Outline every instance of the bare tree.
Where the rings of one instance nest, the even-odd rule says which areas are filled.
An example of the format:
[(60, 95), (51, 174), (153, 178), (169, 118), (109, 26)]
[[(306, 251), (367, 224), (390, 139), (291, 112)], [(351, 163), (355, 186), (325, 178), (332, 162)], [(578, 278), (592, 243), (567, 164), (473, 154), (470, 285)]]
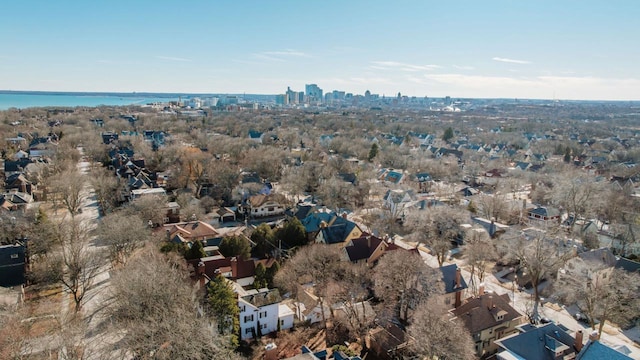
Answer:
[(136, 199), (127, 207), (126, 212), (133, 214), (137, 214), (144, 221), (152, 223), (154, 226), (159, 225), (164, 223), (164, 218), (167, 210), (166, 209), (167, 200), (166, 196), (156, 195), (147, 195)]
[(107, 310), (116, 328), (125, 334), (114, 346), (113, 352), (120, 357), (167, 359), (232, 359), (237, 356), (227, 346), (229, 341), (218, 334), (217, 326), (211, 319), (198, 315), (201, 306), (197, 289), (190, 285), (189, 275), (182, 259), (168, 258), (148, 247), (137, 258), (115, 273), (112, 279), (111, 297)]
[(75, 304), (75, 311), (78, 312), (81, 308), (82, 303), (86, 294), (94, 285), (94, 278), (98, 274), (101, 263), (101, 258), (99, 253), (93, 252), (89, 249), (89, 239), (88, 229), (77, 220), (72, 218), (68, 221), (61, 223), (58, 227), (57, 237), (60, 244), (60, 254), (62, 262), (62, 272), (59, 279), (67, 291), (72, 294)]
[(478, 280), (478, 284), (484, 282), (486, 269), (490, 261), (495, 259), (497, 255), (493, 241), (485, 231), (473, 229), (465, 236), (464, 254), (465, 254), (467, 261), (467, 265), (471, 268), (470, 275), (470, 283), (472, 291), (477, 296), (477, 291), (476, 276)]
[(282, 267), (276, 275), (274, 280), (277, 286), (282, 288), (287, 291), (297, 295), (299, 285), (311, 282), (315, 283), (315, 290), (318, 297), (322, 311), (323, 320), (323, 324), (326, 324), (326, 315), (324, 309), (327, 288), (331, 281), (340, 274), (340, 270), (344, 265), (341, 261), (337, 248), (320, 244), (313, 244), (299, 249)]
[(545, 232), (539, 231), (535, 235), (526, 237), (524, 234), (506, 234), (501, 237), (501, 245), (508, 247), (507, 253), (506, 257), (507, 261), (517, 261), (520, 268), (524, 273), (525, 278), (530, 279), (533, 291), (534, 302), (531, 314), (528, 315), (531, 322), (537, 322), (540, 318), (538, 308), (540, 301), (540, 292), (539, 285), (545, 280), (550, 281), (555, 275), (557, 271), (564, 263), (571, 254), (560, 252), (560, 245), (557, 239), (553, 238)]
[[(368, 301), (372, 295), (370, 291), (372, 284), (370, 269), (365, 263), (354, 264), (343, 262), (342, 264), (344, 275), (337, 279), (333, 279), (327, 287), (327, 296), (333, 304), (340, 305), (341, 315), (334, 317), (335, 322), (340, 322), (346, 325), (350, 332), (352, 332), (358, 340), (363, 340), (369, 328), (373, 325), (375, 314), (367, 309)], [(363, 346), (366, 343), (362, 341)]]
[(120, 195), (121, 185), (118, 179), (105, 169), (101, 168), (92, 169), (90, 182), (94, 189), (97, 201), (103, 214), (107, 214), (115, 209), (120, 201)]
[(383, 300), (385, 310), (394, 309), (393, 317), (409, 321), (409, 310), (429, 297), (433, 295), (442, 293), (444, 289), (440, 277), (439, 271), (428, 266), (417, 252), (409, 252), (401, 250), (396, 250), (384, 255), (374, 269), (374, 289), (376, 296)]
[(445, 206), (433, 207), (427, 211), (421, 212), (408, 219), (407, 226), (412, 230), (412, 235), (418, 242), (426, 244), (437, 259), (440, 267), (442, 266), (449, 251), (454, 246), (452, 245), (462, 239), (463, 233), (461, 226), (469, 216), (461, 210), (451, 207)]
[(52, 187), (55, 193), (54, 196), (60, 199), (73, 218), (81, 207), (82, 199), (83, 201), (82, 193), (84, 185), (84, 177), (80, 174), (76, 168), (71, 168), (55, 175), (52, 181)]
[(408, 334), (412, 339), (409, 352), (422, 359), (457, 360), (471, 360), (476, 358), (475, 353), (475, 345), (469, 332), (463, 325), (455, 321), (450, 321), (444, 317), (440, 316), (441, 312), (434, 309), (434, 304), (427, 302), (418, 307), (411, 323), (408, 327)]
[(97, 236), (101, 243), (107, 246), (109, 250), (109, 258), (115, 263), (124, 265), (132, 254), (134, 250), (143, 245), (150, 236), (150, 231), (147, 224), (138, 216), (134, 214), (127, 214), (124, 212), (115, 212), (104, 217), (98, 226)]
[(554, 188), (554, 202), (563, 208), (572, 215), (569, 225), (571, 231), (572, 231), (576, 221), (579, 217), (583, 217), (594, 212), (593, 199), (599, 192), (600, 186), (591, 179), (585, 176), (580, 176), (573, 174), (564, 174), (566, 177), (561, 180)]
[(612, 321), (619, 325), (625, 325), (631, 320), (640, 316), (640, 275), (636, 273), (629, 273), (621, 269), (615, 269), (607, 268), (603, 265), (590, 264), (576, 257), (568, 266), (572, 266), (567, 275), (560, 277), (557, 288), (557, 294), (568, 304), (575, 303), (586, 317), (592, 329), (596, 330), (598, 324), (598, 333), (602, 333), (606, 321)]

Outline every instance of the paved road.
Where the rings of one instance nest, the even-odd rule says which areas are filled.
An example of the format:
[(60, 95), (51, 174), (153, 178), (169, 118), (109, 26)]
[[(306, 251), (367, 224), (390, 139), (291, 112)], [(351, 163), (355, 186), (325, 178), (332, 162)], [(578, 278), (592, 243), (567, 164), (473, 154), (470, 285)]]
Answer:
[[(83, 343), (87, 359), (94, 359), (105, 358), (105, 351), (110, 344), (115, 342), (119, 339), (108, 331), (109, 319), (104, 311), (104, 305), (108, 302), (111, 264), (108, 259), (108, 249), (97, 241), (96, 237), (92, 236), (88, 249), (93, 252), (98, 253), (102, 260), (102, 264), (93, 282), (94, 287), (86, 293), (82, 309), (82, 313), (86, 326), (85, 334)], [(82, 212), (76, 216), (84, 226), (92, 230), (96, 228), (100, 220), (100, 216), (94, 189), (91, 184), (90, 179), (91, 164), (86, 161), (82, 161), (77, 164), (79, 172), (85, 175), (85, 185), (83, 191)]]

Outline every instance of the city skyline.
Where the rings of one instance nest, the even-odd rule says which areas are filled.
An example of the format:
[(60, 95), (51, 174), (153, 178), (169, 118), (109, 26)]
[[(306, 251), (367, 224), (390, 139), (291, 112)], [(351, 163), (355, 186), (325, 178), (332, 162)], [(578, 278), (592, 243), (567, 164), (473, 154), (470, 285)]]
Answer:
[(335, 89), (362, 95), (366, 90), (391, 97), (400, 92), (404, 95), (422, 97), (523, 98), (605, 100), (640, 100), (640, 52), (635, 45), (640, 26), (635, 20), (640, 13), (640, 7), (627, 0), (613, 6), (597, 1), (563, 2), (460, 1), (451, 6), (445, 2), (409, 1), (394, 3), (374, 1), (281, 2), (240, 1), (231, 3), (194, 1), (186, 5), (163, 1), (150, 1), (90, 3), (79, 1), (27, 1), (6, 3), (0, 18), (0, 42), (5, 45), (0, 51), (0, 90), (62, 91), (226, 93), (280, 94), (288, 87), (303, 92), (306, 84), (318, 84), (326, 93)]

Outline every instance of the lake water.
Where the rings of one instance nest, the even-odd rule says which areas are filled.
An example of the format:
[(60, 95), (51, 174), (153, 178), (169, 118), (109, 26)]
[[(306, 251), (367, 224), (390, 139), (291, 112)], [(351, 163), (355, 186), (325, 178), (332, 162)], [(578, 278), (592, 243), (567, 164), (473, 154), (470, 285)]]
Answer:
[(141, 105), (154, 102), (166, 102), (178, 100), (178, 97), (167, 97), (148, 95), (150, 96), (137, 96), (134, 94), (102, 94), (98, 95), (86, 94), (34, 93), (0, 93), (0, 110), (5, 110), (13, 107), (22, 109), (32, 107), (66, 107), (85, 106), (92, 107), (102, 105), (107, 105), (116, 106), (137, 104)]

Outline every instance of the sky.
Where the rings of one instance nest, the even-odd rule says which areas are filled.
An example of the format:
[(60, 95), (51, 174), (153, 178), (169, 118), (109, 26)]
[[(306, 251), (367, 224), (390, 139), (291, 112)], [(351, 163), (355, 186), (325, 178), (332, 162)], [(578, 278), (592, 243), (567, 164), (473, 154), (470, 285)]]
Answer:
[(362, 95), (366, 90), (382, 95), (395, 96), (399, 92), (408, 96), (612, 100), (640, 100), (640, 4), (635, 0), (605, 1), (543, 0), (407, 1), (311, 0), (192, 0), (187, 2), (158, 0), (41, 0), (5, 0), (0, 10), (0, 90), (222, 93), (279, 94), (288, 88), (304, 92), (304, 84), (315, 83), (326, 92), (337, 89)]

